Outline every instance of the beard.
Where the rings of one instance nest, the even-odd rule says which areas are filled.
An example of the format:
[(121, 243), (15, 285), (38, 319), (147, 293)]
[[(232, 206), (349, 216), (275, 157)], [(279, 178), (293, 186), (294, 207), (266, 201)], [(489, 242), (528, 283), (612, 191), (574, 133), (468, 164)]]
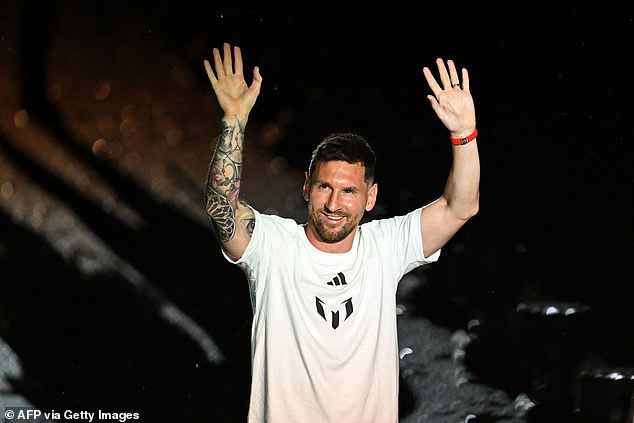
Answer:
[(318, 234), (322, 241), (329, 243), (335, 243), (341, 241), (351, 234), (358, 225), (360, 218), (349, 215), (340, 214), (337, 216), (342, 216), (345, 220), (344, 225), (331, 225), (322, 219), (320, 218), (325, 210), (321, 209), (317, 210), (313, 209), (310, 214), (310, 218), (317, 234)]

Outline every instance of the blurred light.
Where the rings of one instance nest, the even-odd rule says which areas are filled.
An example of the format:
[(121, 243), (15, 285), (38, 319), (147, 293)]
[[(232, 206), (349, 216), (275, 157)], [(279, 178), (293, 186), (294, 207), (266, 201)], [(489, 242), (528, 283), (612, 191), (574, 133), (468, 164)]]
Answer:
[(272, 159), (269, 165), (270, 170), (272, 175), (278, 175), (289, 167), (289, 163), (288, 162), (284, 157), (279, 156)]
[(461, 349), (457, 349), (453, 351), (452, 355), (452, 359), (456, 362), (463, 362), (466, 356), (466, 351)]
[(0, 187), (0, 193), (5, 199), (9, 199), (13, 196), (14, 192), (14, 187), (12, 183), (10, 182), (4, 182)]
[(407, 347), (404, 348), (399, 351), (399, 355), (400, 359), (403, 359), (405, 356), (413, 353), (413, 351), (411, 348)]
[(132, 104), (127, 104), (122, 108), (121, 113), (120, 115), (123, 120), (134, 117), (136, 113), (136, 107)]
[(151, 188), (154, 192), (161, 193), (165, 192), (167, 188), (167, 183), (166, 179), (162, 176), (153, 176), (151, 180)]
[(455, 385), (456, 387), (460, 387), (460, 386), (469, 382), (469, 379), (463, 376), (460, 376), (456, 381)]
[(467, 329), (470, 330), (481, 325), (481, 323), (479, 319), (472, 319), (468, 322), (467, 327)]
[(93, 155), (97, 156), (106, 152), (107, 144), (107, 142), (102, 138), (98, 138), (100, 139), (95, 140), (92, 145), (92, 151)]
[(174, 202), (177, 204), (184, 205), (188, 204), (189, 200), (189, 197), (185, 191), (181, 190), (179, 190), (174, 196)]
[(90, 184), (90, 176), (82, 170), (77, 170), (74, 175), (74, 180), (76, 184), (79, 188), (83, 189), (87, 188)]
[(121, 133), (124, 137), (127, 137), (133, 135), (136, 131), (136, 122), (134, 119), (130, 118), (125, 118), (121, 123), (119, 129)]
[(14, 122), (14, 126), (17, 128), (23, 128), (27, 126), (29, 121), (29, 118), (28, 113), (25, 109), (21, 109), (17, 111), (16, 111), (13, 118)]
[(203, 328), (176, 306), (172, 304), (162, 304), (160, 308), (160, 314), (168, 321), (188, 335), (194, 340), (205, 353), (208, 362), (218, 364), (223, 362), (225, 358), (220, 348)]
[(559, 315), (569, 316), (588, 311), (591, 308), (587, 305), (578, 303), (556, 302), (552, 303), (548, 302), (538, 302), (532, 303), (519, 303), (516, 307), (516, 312), (523, 312), (535, 315), (539, 314), (548, 316)]
[(516, 397), (516, 398), (514, 402), (514, 408), (517, 410), (523, 411), (525, 412), (529, 410), (535, 406), (535, 404), (526, 394), (522, 393)]
[(111, 90), (110, 82), (106, 81), (102, 81), (95, 86), (93, 91), (95, 99), (99, 101), (106, 99), (110, 94)]
[(267, 148), (273, 147), (277, 142), (280, 136), (281, 132), (279, 126), (275, 123), (269, 122), (262, 125), (260, 132), (262, 140)]
[(5, 392), (11, 392), (11, 386), (8, 381), (13, 380), (21, 380), (23, 376), (22, 366), (18, 356), (11, 348), (11, 347), (0, 338), (0, 373), (3, 377), (0, 377), (0, 391)]
[(624, 376), (622, 373), (618, 372), (612, 372), (605, 376), (609, 379), (616, 380), (620, 380), (624, 378)]
[(109, 214), (116, 209), (117, 205), (116, 199), (109, 195), (105, 196), (102, 200), (102, 209), (108, 214)]
[(459, 349), (464, 349), (472, 340), (471, 336), (467, 332), (463, 330), (459, 329), (454, 332), (451, 337), (451, 343)]

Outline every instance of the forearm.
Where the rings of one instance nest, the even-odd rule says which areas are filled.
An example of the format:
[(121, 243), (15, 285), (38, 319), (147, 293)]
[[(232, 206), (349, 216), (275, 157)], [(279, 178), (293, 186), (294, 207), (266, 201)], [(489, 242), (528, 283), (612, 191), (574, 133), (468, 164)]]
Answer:
[(221, 122), (221, 128), (216, 147), (211, 159), (206, 187), (205, 198), (206, 212), (213, 222), (216, 233), (221, 242), (232, 239), (236, 230), (236, 217), (242, 172), (243, 156), (243, 142), (246, 119), (225, 116)]
[(476, 139), (468, 144), (452, 147), (453, 151), (453, 161), (443, 196), (452, 215), (465, 221), (477, 213), (479, 205), (480, 163)]

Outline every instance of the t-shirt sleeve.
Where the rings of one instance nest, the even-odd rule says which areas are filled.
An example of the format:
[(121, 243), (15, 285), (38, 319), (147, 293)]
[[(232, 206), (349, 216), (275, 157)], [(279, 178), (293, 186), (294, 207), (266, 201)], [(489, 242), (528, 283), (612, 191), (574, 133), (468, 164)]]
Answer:
[(265, 227), (271, 223), (266, 219), (267, 215), (263, 215), (252, 207), (255, 217), (255, 224), (252, 236), (242, 256), (237, 261), (228, 256), (226, 252), (222, 248), (222, 253), (226, 260), (233, 264), (237, 265), (246, 275), (252, 288), (255, 279), (255, 275), (262, 271), (262, 267), (265, 266), (266, 260), (265, 253), (270, 250), (265, 247), (266, 237), (263, 235), (267, 232)]
[(421, 234), (420, 215), (424, 207), (421, 207), (409, 213), (405, 217), (406, 224), (404, 226), (401, 236), (407, 240), (403, 245), (408, 245), (410, 252), (406, 252), (406, 266), (404, 270), (404, 274), (419, 266), (437, 261), (440, 255), (441, 250), (439, 249), (428, 257), (424, 257), (424, 248), (423, 250), (424, 241)]
[(423, 240), (421, 235), (420, 216), (423, 206), (405, 215), (395, 217), (374, 222), (378, 240), (382, 246), (381, 248), (384, 252), (384, 258), (389, 257), (395, 267), (394, 268), (397, 273), (395, 277), (399, 278), (419, 266), (437, 261), (440, 255), (440, 249), (428, 257), (424, 257), (423, 246)]
[(281, 217), (277, 215), (263, 214), (251, 207), (254, 213), (255, 219), (253, 234), (242, 256), (237, 260), (233, 260), (223, 250), (223, 254), (227, 261), (238, 266), (243, 271), (247, 278), (253, 302), (258, 294), (264, 292), (269, 279), (269, 275), (284, 248), (288, 248), (289, 242), (293, 242), (297, 232), (298, 225), (293, 219)]

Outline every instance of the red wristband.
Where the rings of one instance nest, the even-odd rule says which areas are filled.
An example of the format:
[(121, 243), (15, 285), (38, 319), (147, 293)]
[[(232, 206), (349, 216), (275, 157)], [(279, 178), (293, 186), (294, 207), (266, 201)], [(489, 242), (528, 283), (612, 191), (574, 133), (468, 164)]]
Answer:
[(469, 136), (453, 137), (451, 136), (449, 137), (453, 145), (464, 145), (470, 142), (476, 138), (478, 133), (477, 128), (474, 128), (474, 130)]

